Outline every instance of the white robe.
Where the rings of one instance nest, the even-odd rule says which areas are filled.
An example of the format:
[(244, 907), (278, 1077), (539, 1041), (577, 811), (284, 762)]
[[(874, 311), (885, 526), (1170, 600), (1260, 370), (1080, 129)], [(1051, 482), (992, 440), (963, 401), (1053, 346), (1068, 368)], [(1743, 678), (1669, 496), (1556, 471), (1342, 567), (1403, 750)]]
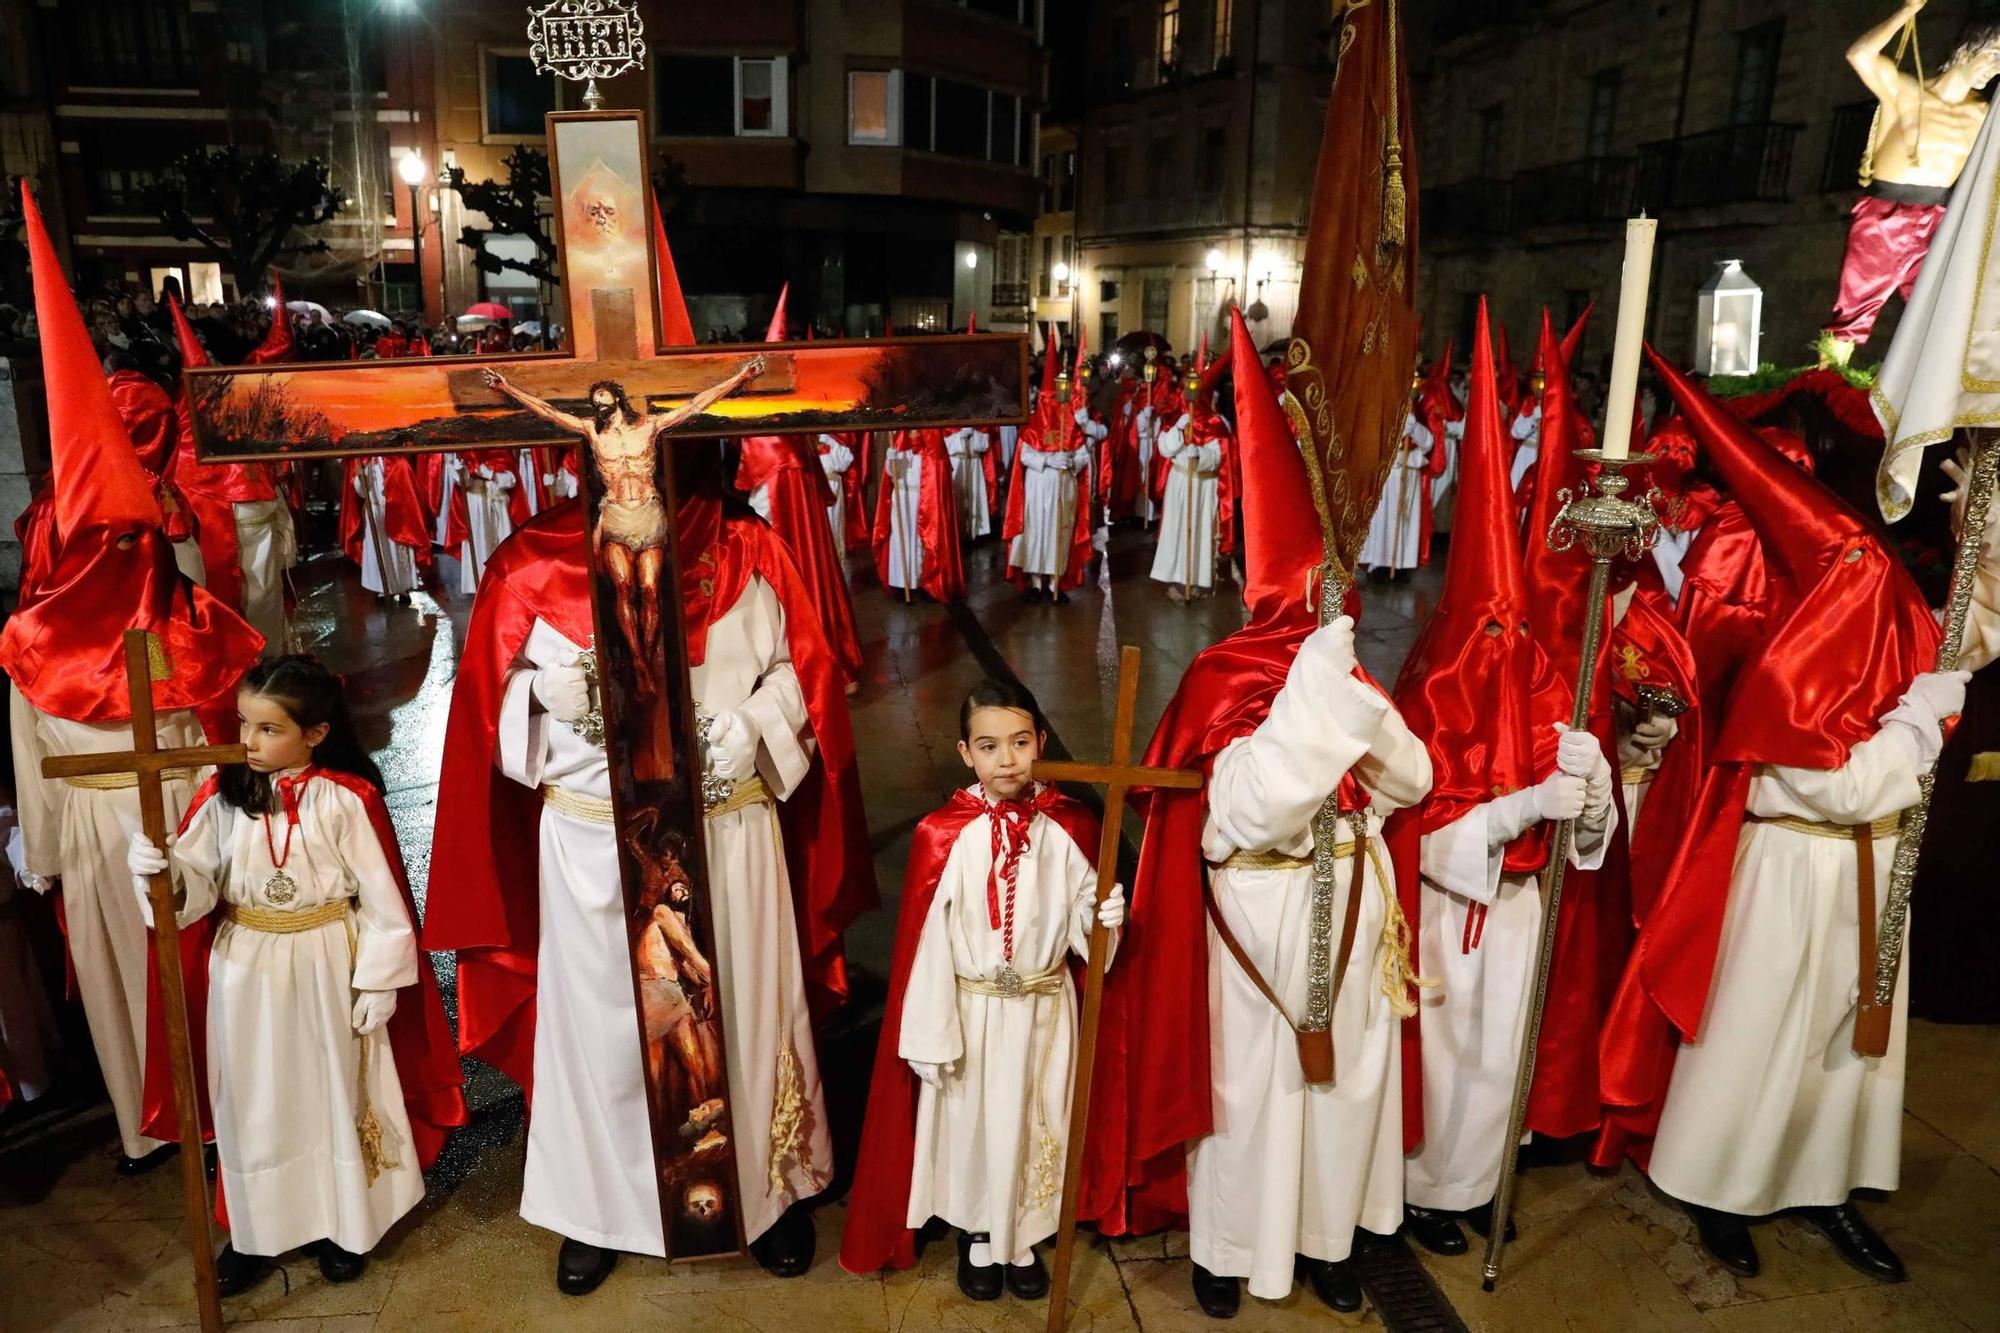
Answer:
[(1136, 419), (1134, 426), (1136, 438), (1140, 482), (1137, 494), (1137, 516), (1149, 525), (1158, 517), (1158, 510), (1151, 494), (1151, 479), (1160, 428), (1155, 410), (1141, 400), (1135, 400)]
[[(1487, 802), (1423, 839), (1418, 953), (1425, 976), (1440, 983), (1420, 993), (1421, 1052), (1424, 1099), (1424, 1139), (1407, 1161), (1407, 1202), (1430, 1209), (1458, 1211), (1480, 1207), (1493, 1198), (1503, 1161), (1503, 1148), (1536, 968), (1543, 909), (1539, 874), (1504, 872), (1505, 837), (1494, 826), (1495, 802)], [(1599, 869), (1617, 821), (1615, 807), (1599, 831), (1577, 821), (1570, 857), (1572, 867)]]
[(448, 543), (448, 532), (454, 496), (458, 483), (458, 475), (462, 468), (456, 456), (447, 456), (443, 463), (440, 494), (440, 503), (435, 524), (434, 545), (445, 548)]
[(924, 553), (920, 527), (924, 457), (919, 451), (890, 448), (886, 456), (885, 473), (880, 485), (890, 488), (890, 529), (888, 547), (888, 570), (882, 573), (884, 587), (896, 590), (919, 590), (923, 576)]
[(1358, 561), (1363, 568), (1414, 569), (1421, 563), (1423, 530), (1423, 470), (1434, 442), (1431, 431), (1410, 415), (1405, 422), (1405, 445), (1388, 471), (1381, 500), (1375, 512)]
[(961, 536), (969, 540), (988, 536), (992, 528), (990, 498), (988, 494), (982, 457), (990, 449), (990, 438), (984, 430), (967, 427), (946, 435), (945, 444), (951, 463), (954, 493), (956, 498)]
[(1091, 451), (1087, 444), (1067, 452), (1051, 452), (1024, 445), (1021, 457), (1022, 529), (1011, 545), (1008, 562), (1017, 570), (1028, 575), (1060, 577), (1067, 569), (1076, 529), (1076, 505), (1091, 502), (1086, 480), (1091, 464)]
[(1000, 474), (1003, 478), (1011, 473), (1014, 454), (1018, 445), (1019, 426), (1004, 425), (997, 428), (997, 441), (1000, 452)]
[(1171, 464), (1164, 492), (1158, 540), (1150, 577), (1165, 584), (1212, 588), (1218, 536), (1219, 476), (1224, 454), (1220, 441), (1189, 445), (1187, 437), (1192, 418), (1185, 413), (1159, 436), (1159, 452)]
[[(538, 450), (530, 446), (516, 450), (516, 473), (524, 490), (526, 507), (531, 517), (539, 512), (538, 490), (534, 480), (539, 476), (548, 476), (540, 472)], [(545, 480), (544, 485), (550, 484)]]
[(1446, 422), (1444, 435), (1445, 460), (1432, 488), (1433, 530), (1437, 533), (1449, 533), (1453, 527), (1461, 445), (1465, 423), (1462, 418)]
[[(628, 941), (614, 829), (543, 806), (540, 822), (540, 931), (534, 1061), (536, 1098), (529, 1126), (521, 1215), (527, 1221), (585, 1243), (654, 1256), (665, 1252)], [(710, 906), (727, 1049), (726, 1064), (746, 1238), (755, 1240), (794, 1200), (818, 1193), (832, 1177), (832, 1154), (794, 924), (788, 874), (772, 806), (754, 805), (707, 821)], [(778, 800), (787, 798), (806, 774), (815, 751), (785, 640), (783, 610), (770, 586), (754, 576), (735, 605), (710, 625), (705, 662), (691, 671), (695, 697), (707, 712), (742, 708), (761, 730), (758, 770)], [(580, 648), (539, 619), (507, 679), (498, 731), (498, 764), (507, 777), (532, 787), (554, 785), (602, 800), (610, 798), (606, 753), (532, 705), (533, 670), (566, 659)], [(796, 1055), (806, 1109), (799, 1158), (781, 1162), (787, 1188), (771, 1190), (771, 1116), (781, 1041)]]
[(1520, 414), (1512, 424), (1510, 435), (1518, 444), (1510, 466), (1509, 493), (1518, 493), (1523, 479), (1535, 465), (1538, 459), (1541, 434), (1541, 408), (1539, 403), (1529, 411)]
[(1658, 528), (1658, 537), (1651, 554), (1670, 602), (1677, 607), (1685, 576), (1682, 565), (1688, 550), (1698, 531), (1682, 531), (1663, 524)]
[(990, 818), (982, 814), (968, 823), (954, 842), (916, 947), (904, 1000), (897, 1050), (902, 1059), (944, 1064), (942, 1091), (920, 1084), (907, 1224), (918, 1229), (935, 1216), (964, 1231), (988, 1232), (996, 1262), (1028, 1264), (1032, 1245), (1052, 1235), (1058, 1225), (1074, 1060), (1077, 996), (1065, 959), (1070, 952), (1087, 957), (1096, 872), (1087, 854), (1048, 816), (1038, 813), (1028, 828), (1030, 843), (1019, 864), (1013, 922), (1013, 969), (1023, 979), (1059, 969), (1059, 991), (1002, 998), (959, 989), (959, 977), (991, 981), (1004, 963), (1001, 932), (991, 926), (986, 892), (992, 863)]
[[(117, 1119), (122, 1151), (139, 1158), (162, 1144), (140, 1133), (147, 969), (150, 945), (125, 863), (131, 836), (141, 828), (137, 787), (118, 790), (83, 788), (39, 777), (43, 757), (130, 750), (132, 738), (130, 723), (102, 725), (75, 722), (42, 713), (10, 686), (11, 741), (19, 789), (17, 795), (26, 871), (37, 876), (62, 879), (68, 946), (99, 1066)], [(175, 748), (205, 744), (202, 729), (191, 712), (181, 710), (155, 716), (159, 747)], [(175, 778), (161, 784), (167, 827), (176, 827), (197, 782)]]
[(468, 538), (456, 554), (460, 564), (460, 591), (468, 596), (476, 593), (486, 565), (493, 552), (513, 532), (508, 493), (517, 481), (511, 473), (481, 476), (488, 468), (470, 469), (454, 455), (447, 468), (456, 472), (457, 484), (465, 493)]
[[(349, 917), (293, 934), (254, 930), (224, 921), (218, 925), (210, 957), (206, 1024), (207, 1080), (232, 1245), (243, 1254), (277, 1255), (322, 1238), (364, 1255), (423, 1197), (424, 1188), (393, 1050), (385, 1029), (360, 1038), (351, 1026), (356, 992), (409, 988), (419, 979), (414, 928), (391, 864), (360, 797), (330, 781), (313, 781), (298, 794), (299, 825), (288, 830), (286, 816), (251, 817), (215, 797), (202, 804), (172, 852), (176, 877), (186, 889), (186, 921), (204, 915), (220, 902), (268, 911), (298, 912), (349, 899)], [(383, 1132), (384, 1156), (392, 1161), (369, 1183), (357, 1130), (356, 1086), (363, 1041), (369, 1054), (367, 1100)], [(282, 905), (271, 898), (275, 844), (295, 895)], [(409, 990), (398, 1001), (416, 1004), (418, 993)]]
[[(1857, 852), (1852, 841), (1746, 821), (1739, 838), (1712, 986), (1696, 1040), (1680, 1046), (1654, 1145), (1649, 1174), (1662, 1190), (1689, 1203), (1753, 1217), (1793, 1207), (1844, 1204), (1853, 1189), (1894, 1190), (1899, 1180), (1907, 1026), (1907, 966), (1899, 972), (1888, 1051), (1878, 1059), (1863, 1059), (1850, 1046), (1859, 981)], [(1935, 759), (1939, 744), (1934, 726), (1923, 736), (1897, 723), (1851, 749), (1846, 766), (1830, 772), (1770, 766), (1758, 768), (1749, 788), (1748, 813), (1854, 825), (1896, 814), (1917, 801), (1917, 773)], [(1882, 905), (1898, 838), (1893, 833), (1874, 842), (1877, 907)]]
[(285, 608), (285, 575), (296, 563), (296, 538), (291, 510), (283, 497), (232, 504), (244, 582), (243, 617), (265, 638), (264, 657), (274, 657), (293, 650), (292, 632)]
[(820, 463), (833, 495), (833, 500), (827, 507), (827, 515), (841, 563), (845, 567), (847, 560), (846, 508), (847, 497), (843, 478), (855, 461), (853, 451), (846, 445), (831, 435), (823, 434), (818, 439)]
[[(419, 584), (415, 552), (397, 543), (388, 533), (386, 527), (385, 463), (380, 457), (370, 459), (357, 469), (356, 484), (364, 528), (361, 546), (361, 581), (365, 590), (381, 596), (397, 596), (411, 593)], [(386, 571), (381, 560), (386, 556)]]
[[(1383, 815), (1422, 799), (1431, 781), (1429, 756), (1384, 696), (1324, 663), (1299, 664), (1257, 731), (1223, 749), (1212, 765), (1202, 851), (1215, 863), (1240, 850), (1311, 856), (1310, 818), (1350, 767), (1370, 792), (1368, 855), (1339, 861), (1332, 923), (1338, 933), (1359, 864), (1363, 898), (1347, 971), (1331, 1017), (1338, 1078), (1332, 1085), (1305, 1085), (1292, 1029), (1245, 976), (1210, 925), (1208, 933), (1214, 1132), (1189, 1146), (1190, 1257), (1216, 1275), (1246, 1277), (1253, 1296), (1280, 1300), (1293, 1289), (1296, 1255), (1337, 1262), (1348, 1257), (1357, 1227), (1389, 1235), (1402, 1220), (1400, 1021), (1382, 989), (1379, 948), (1394, 876), (1379, 835)], [(1211, 893), (1232, 932), (1294, 1018), (1306, 1010), (1312, 869), (1239, 869), (1216, 866)]]

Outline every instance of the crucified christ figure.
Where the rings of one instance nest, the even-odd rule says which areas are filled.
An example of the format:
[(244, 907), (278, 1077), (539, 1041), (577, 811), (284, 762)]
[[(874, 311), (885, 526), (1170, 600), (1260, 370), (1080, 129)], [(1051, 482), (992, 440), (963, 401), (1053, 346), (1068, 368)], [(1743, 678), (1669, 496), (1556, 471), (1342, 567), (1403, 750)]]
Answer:
[(634, 408), (621, 384), (606, 379), (589, 386), (590, 417), (575, 416), (515, 386), (499, 371), (488, 367), (483, 375), (486, 384), (538, 417), (584, 438), (592, 451), (605, 488), (592, 544), (617, 589), (617, 619), (635, 662), (641, 693), (650, 696), (658, 691), (659, 582), (672, 529), (657, 485), (658, 436), (696, 417), (762, 373), (765, 357), (755, 354), (728, 378), (706, 389), (670, 412), (652, 413)]

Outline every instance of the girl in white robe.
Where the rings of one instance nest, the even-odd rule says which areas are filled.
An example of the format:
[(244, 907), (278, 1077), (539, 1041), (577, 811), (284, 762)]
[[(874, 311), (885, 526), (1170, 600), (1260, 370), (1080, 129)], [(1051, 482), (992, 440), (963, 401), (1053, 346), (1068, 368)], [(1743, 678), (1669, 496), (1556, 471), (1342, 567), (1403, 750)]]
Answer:
[(215, 910), (221, 917), (207, 963), (206, 1080), (231, 1240), (217, 1260), (218, 1282), (226, 1296), (245, 1289), (269, 1272), (268, 1257), (316, 1244), (322, 1273), (331, 1281), (352, 1281), (383, 1234), (423, 1198), (424, 1186), (387, 1025), (403, 988), (419, 980), (415, 928), (398, 878), (361, 794), (328, 773), (380, 782), (348, 719), (338, 677), (314, 660), (287, 656), (253, 669), (237, 697), (248, 764), (226, 768), (202, 794), (164, 853), (137, 831), (130, 838), (127, 866), (139, 913), (152, 924), (146, 877), (169, 869), (183, 903), (175, 915), (184, 928)]
[(1204, 592), (1212, 589), (1218, 536), (1219, 481), (1224, 452), (1219, 439), (1193, 445), (1188, 438), (1192, 417), (1185, 412), (1157, 438), (1160, 455), (1171, 463), (1161, 507), (1159, 536), (1150, 577), (1169, 586), (1169, 596), (1179, 600), (1186, 589)]

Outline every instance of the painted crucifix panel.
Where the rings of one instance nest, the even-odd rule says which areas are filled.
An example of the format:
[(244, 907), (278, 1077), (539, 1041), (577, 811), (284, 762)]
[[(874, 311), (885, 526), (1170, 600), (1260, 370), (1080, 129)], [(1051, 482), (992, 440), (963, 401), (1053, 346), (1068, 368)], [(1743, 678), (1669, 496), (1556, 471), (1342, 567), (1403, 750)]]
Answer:
[(552, 180), (568, 311), (568, 354), (194, 371), (188, 376), (198, 450), (205, 460), (254, 460), (425, 452), (539, 444), (581, 446), (595, 632), (590, 654), (609, 765), (639, 1030), (667, 1250), (674, 1259), (739, 1252), (743, 1219), (731, 1123), (771, 1108), (734, 1105), (725, 1070), (726, 1033), (720, 1003), (727, 960), (716, 953), (704, 840), (705, 810), (720, 795), (705, 780), (683, 616), (673, 444), (689, 437), (1017, 422), (1026, 419), (1026, 339), (1014, 335), (659, 350), (657, 287), (649, 234), (645, 120), (636, 112), (576, 112), (549, 116)]

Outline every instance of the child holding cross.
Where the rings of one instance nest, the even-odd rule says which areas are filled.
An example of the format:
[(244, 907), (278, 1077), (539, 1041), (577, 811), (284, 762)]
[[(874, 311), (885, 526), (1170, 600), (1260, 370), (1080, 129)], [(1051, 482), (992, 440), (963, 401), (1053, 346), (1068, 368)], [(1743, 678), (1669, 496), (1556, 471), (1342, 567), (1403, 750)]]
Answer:
[(1122, 888), (1095, 904), (1097, 821), (1081, 804), (1032, 779), (1047, 733), (1034, 698), (1019, 685), (986, 680), (971, 691), (961, 708), (960, 757), (977, 779), (918, 825), (906, 876), (890, 990), (841, 1262), (857, 1274), (915, 1261), (915, 1231), (936, 1217), (960, 1229), (958, 1283), (968, 1299), (992, 1300), (1005, 1288), (1026, 1300), (1048, 1292), (1048, 1275), (1033, 1246), (1057, 1228), (1077, 1034), (1076, 992), (1066, 955), (1085, 956), (1095, 922), (1116, 932), (1126, 917)]

